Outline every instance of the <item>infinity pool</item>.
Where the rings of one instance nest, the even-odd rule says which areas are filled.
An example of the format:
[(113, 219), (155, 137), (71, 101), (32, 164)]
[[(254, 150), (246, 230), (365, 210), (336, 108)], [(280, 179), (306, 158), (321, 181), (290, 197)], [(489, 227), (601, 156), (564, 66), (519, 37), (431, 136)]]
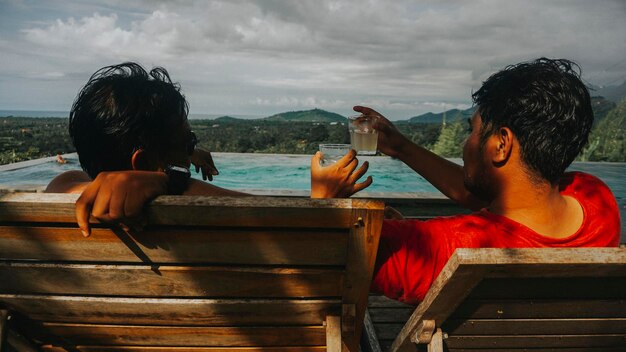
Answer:
[[(213, 157), (220, 174), (214, 178), (213, 184), (226, 188), (239, 190), (254, 191), (267, 194), (280, 194), (284, 192), (305, 195), (310, 188), (310, 155), (231, 153), (213, 153)], [(442, 196), (436, 189), (401, 162), (392, 158), (379, 156), (367, 157), (359, 156), (361, 162), (367, 160), (371, 164), (367, 174), (373, 177), (374, 183), (365, 190), (369, 195), (380, 193), (402, 192), (404, 197)], [(57, 164), (53, 158), (48, 158), (16, 164), (0, 166), (0, 189), (25, 190), (42, 190), (53, 177), (67, 170), (80, 169), (76, 155), (67, 155), (68, 164)], [(626, 236), (626, 183), (626, 163), (597, 163), (574, 163), (569, 170), (583, 171), (596, 175), (609, 185), (616, 197), (619, 205), (622, 221), (622, 235)], [(193, 177), (201, 180), (201, 175), (194, 172)], [(458, 159), (451, 160), (460, 163)]]

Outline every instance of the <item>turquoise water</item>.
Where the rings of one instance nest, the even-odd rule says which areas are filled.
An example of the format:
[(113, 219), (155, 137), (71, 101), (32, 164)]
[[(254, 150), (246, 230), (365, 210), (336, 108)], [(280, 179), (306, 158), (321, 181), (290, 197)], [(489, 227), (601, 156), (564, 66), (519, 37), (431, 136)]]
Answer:
[[(310, 190), (310, 155), (224, 153), (213, 153), (215, 163), (220, 172), (214, 179), (213, 183), (222, 187), (236, 189)], [(360, 161), (368, 161), (370, 165), (367, 175), (371, 175), (375, 182), (366, 190), (374, 192), (415, 192), (438, 193), (436, 189), (400, 161), (387, 157), (376, 156), (372, 157), (359, 156)], [(21, 186), (43, 187), (55, 176), (66, 170), (81, 169), (76, 157), (68, 157), (68, 163), (62, 165), (51, 161), (10, 171), (0, 171), (0, 187), (5, 188)], [(569, 169), (583, 171), (596, 175), (609, 185), (616, 197), (622, 199), (626, 198), (626, 163), (597, 163), (574, 163)], [(194, 177), (201, 180), (201, 175), (192, 171)], [(460, 159), (450, 159), (459, 164)]]
[[(310, 155), (224, 153), (213, 153), (215, 163), (220, 172), (214, 179), (213, 183), (222, 187), (234, 189), (310, 190)], [(360, 161), (368, 161), (370, 165), (367, 175), (372, 175), (374, 182), (367, 190), (373, 192), (414, 192), (439, 193), (436, 189), (400, 161), (387, 157), (375, 156), (371, 157), (359, 156)], [(67, 164), (58, 164), (54, 162), (46, 162), (9, 171), (0, 171), (0, 188), (43, 187), (55, 176), (66, 170), (81, 169), (75, 156), (69, 156)], [(626, 163), (597, 163), (574, 163), (569, 169), (583, 171), (596, 175), (609, 185), (616, 197), (622, 199), (626, 199)], [(201, 175), (192, 171), (194, 177), (201, 180)], [(450, 159), (459, 164), (460, 159)]]
[[(221, 174), (214, 178), (213, 183), (221, 187), (237, 189), (263, 189), (310, 190), (310, 162), (311, 156), (305, 155), (261, 154), (215, 153), (214, 160)], [(401, 162), (387, 157), (360, 157), (358, 159), (362, 162), (367, 160), (370, 164), (369, 170), (367, 174), (373, 176), (374, 182), (367, 190), (373, 192), (416, 192), (437, 193), (437, 190)], [(199, 175), (194, 176), (200, 179)]]
[[(306, 155), (224, 153), (212, 153), (215, 163), (220, 172), (212, 183), (221, 187), (240, 190), (289, 190), (308, 191), (310, 187), (310, 156)], [(436, 189), (400, 161), (387, 157), (360, 157), (361, 162), (367, 160), (371, 164), (367, 174), (373, 177), (374, 183), (365, 191), (372, 192), (386, 192), (439, 193)], [(67, 158), (69, 163), (61, 165), (53, 161), (9, 171), (0, 171), (0, 188), (18, 189), (43, 188), (55, 176), (66, 170), (81, 169), (75, 156)], [(569, 169), (591, 173), (602, 179), (612, 190), (618, 201), (622, 219), (626, 219), (626, 163), (597, 163), (574, 163)], [(626, 233), (625, 221), (622, 221), (622, 233)], [(193, 173), (194, 178), (201, 179), (201, 174)], [(451, 159), (455, 162), (460, 163), (458, 159)]]

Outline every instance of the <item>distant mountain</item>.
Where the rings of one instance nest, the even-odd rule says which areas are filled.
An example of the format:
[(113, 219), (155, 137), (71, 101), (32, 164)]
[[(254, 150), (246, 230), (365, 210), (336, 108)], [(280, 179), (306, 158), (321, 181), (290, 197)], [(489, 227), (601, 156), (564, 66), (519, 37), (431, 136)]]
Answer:
[[(472, 116), (476, 109), (476, 107), (472, 107), (465, 110), (453, 109), (440, 113), (434, 113), (430, 112), (407, 119), (409, 120), (394, 121), (394, 123), (408, 123), (412, 124), (419, 123), (435, 123), (440, 124), (443, 122), (444, 116), (447, 123), (459, 121), (463, 122)], [(604, 118), (610, 111), (616, 107), (616, 103), (600, 96), (595, 96), (591, 98), (592, 107), (594, 114), (596, 123)]]
[(603, 97), (599, 96), (592, 96), (591, 99), (592, 108), (594, 115), (595, 119), (594, 121), (594, 125), (598, 123), (600, 120), (604, 119), (609, 112), (616, 107), (616, 103), (612, 101), (608, 100)]
[(315, 109), (311, 110), (299, 111), (294, 111), (282, 113), (270, 116), (261, 120), (274, 121), (289, 121), (312, 122), (345, 122), (346, 118), (339, 114), (319, 109)]
[(475, 110), (475, 106), (465, 110), (453, 109), (440, 113), (433, 113), (431, 112), (416, 116), (405, 121), (411, 123), (442, 123), (445, 115), (445, 119), (447, 123), (449, 122), (464, 121), (471, 117)]
[(626, 96), (626, 81), (620, 85), (614, 86), (606, 86), (602, 87), (592, 86), (590, 92), (591, 96), (601, 96), (616, 103), (620, 103)]
[(221, 123), (236, 122), (244, 121), (244, 119), (241, 119), (229, 116), (222, 116), (212, 120), (215, 122)]

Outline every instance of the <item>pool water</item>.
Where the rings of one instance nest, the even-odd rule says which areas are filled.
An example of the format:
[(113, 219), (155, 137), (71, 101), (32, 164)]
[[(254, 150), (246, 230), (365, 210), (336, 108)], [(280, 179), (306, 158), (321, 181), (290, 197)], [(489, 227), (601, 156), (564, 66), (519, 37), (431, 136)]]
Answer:
[[(214, 177), (213, 184), (230, 189), (310, 190), (310, 164), (311, 156), (307, 155), (232, 153), (212, 153), (216, 165), (220, 174)], [(373, 176), (374, 183), (366, 190), (374, 192), (405, 192), (438, 193), (435, 188), (400, 161), (389, 157), (373, 156), (358, 156), (361, 162), (368, 161), (370, 165), (367, 175)], [(67, 170), (79, 170), (80, 168), (76, 155), (72, 154), (66, 158), (67, 164), (59, 164), (53, 161), (39, 163), (32, 166), (23, 167), (8, 171), (0, 171), (0, 188), (42, 188), (55, 176)], [(626, 198), (626, 163), (575, 163), (568, 169), (587, 172), (596, 175), (609, 185), (617, 198)], [(201, 175), (192, 170), (192, 176), (197, 179), (201, 179)], [(450, 159), (460, 165), (461, 159)]]
[[(272, 192), (285, 191), (300, 191), (305, 192), (310, 189), (310, 164), (311, 156), (307, 155), (232, 153), (212, 153), (216, 165), (220, 174), (214, 177), (213, 184), (226, 188), (240, 190), (267, 190)], [(364, 191), (370, 192), (404, 192), (413, 193), (417, 196), (425, 194), (441, 195), (434, 187), (399, 160), (380, 156), (359, 156), (360, 162), (367, 161), (371, 164), (367, 173), (373, 177), (373, 184)], [(37, 164), (8, 171), (0, 171), (0, 188), (21, 190), (28, 189), (43, 189), (52, 178), (65, 171), (81, 169), (76, 154), (66, 156), (67, 164), (54, 163), (54, 158), (47, 158), (48, 162), (34, 161), (25, 163)], [(595, 175), (603, 180), (611, 189), (615, 195), (619, 204), (622, 221), (622, 234), (626, 236), (626, 181), (626, 163), (594, 163), (574, 163), (568, 170), (583, 171)], [(192, 170), (193, 177), (201, 180), (201, 175)], [(0, 166), (0, 170), (11, 168), (10, 165)], [(460, 164), (460, 159), (450, 159)]]

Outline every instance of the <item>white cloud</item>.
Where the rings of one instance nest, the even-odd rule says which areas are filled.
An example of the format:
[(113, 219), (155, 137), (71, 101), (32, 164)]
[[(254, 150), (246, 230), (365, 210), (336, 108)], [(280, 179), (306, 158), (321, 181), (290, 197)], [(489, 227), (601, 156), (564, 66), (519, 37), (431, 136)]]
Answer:
[[(339, 0), (309, 1), (268, 0), (264, 1), (142, 1), (129, 4), (124, 1), (87, 2), (80, 0), (67, 0), (52, 8), (45, 4), (3, 5), (0, 21), (14, 14), (30, 18), (9, 30), (9, 26), (0, 27), (0, 51), (5, 63), (0, 70), (0, 80), (22, 86), (53, 78), (73, 81), (73, 95), (98, 67), (127, 60), (166, 67), (190, 99), (192, 111), (209, 113), (266, 114), (278, 112), (277, 108), (321, 107), (348, 113), (353, 104), (366, 102), (394, 117), (405, 117), (436, 109), (469, 105), (471, 92), (490, 74), (508, 64), (543, 56), (571, 58), (579, 62), (588, 81), (600, 84), (626, 78), (626, 64), (618, 64), (626, 55), (626, 6), (623, 1), (494, 1), (373, 1)], [(12, 96), (0, 97), (0, 106), (6, 106), (23, 98)], [(37, 99), (43, 103), (59, 96)]]

